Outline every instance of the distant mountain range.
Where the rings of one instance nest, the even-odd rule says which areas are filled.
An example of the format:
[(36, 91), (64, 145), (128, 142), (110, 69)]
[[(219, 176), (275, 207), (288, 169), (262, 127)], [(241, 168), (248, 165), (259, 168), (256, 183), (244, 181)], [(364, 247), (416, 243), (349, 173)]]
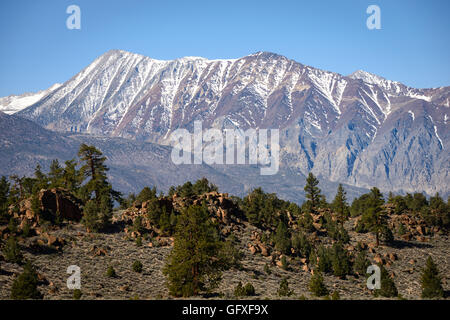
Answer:
[[(208, 168), (227, 177), (222, 185), (240, 182), (235, 186), (242, 192), (258, 183), (271, 189), (292, 200), (300, 199), (305, 175), (310, 171), (319, 176), (325, 187), (327, 196), (331, 196), (337, 183), (345, 183), (355, 195), (375, 185), (384, 191), (406, 192), (421, 191), (431, 194), (438, 192), (445, 196), (449, 194), (449, 143), (450, 87), (427, 89), (417, 89), (362, 71), (345, 76), (307, 66), (273, 53), (260, 52), (238, 59), (212, 60), (196, 57), (189, 57), (168, 61), (162, 61), (123, 51), (114, 50), (104, 54), (67, 82), (48, 91), (39, 100), (14, 115), (33, 121), (62, 138), (72, 141), (83, 138), (104, 141), (108, 150), (115, 146), (108, 141), (121, 141), (139, 150), (140, 146), (168, 145), (170, 133), (177, 128), (185, 128), (192, 132), (194, 120), (201, 120), (204, 128), (257, 128), (280, 129), (281, 145), (281, 168), (278, 176), (260, 177), (252, 174), (252, 166), (217, 166)], [(134, 160), (136, 165), (147, 165), (147, 159)], [(180, 170), (175, 169), (170, 175), (179, 175)], [(75, 130), (82, 135), (66, 133)], [(2, 125), (0, 131), (8, 130)]]

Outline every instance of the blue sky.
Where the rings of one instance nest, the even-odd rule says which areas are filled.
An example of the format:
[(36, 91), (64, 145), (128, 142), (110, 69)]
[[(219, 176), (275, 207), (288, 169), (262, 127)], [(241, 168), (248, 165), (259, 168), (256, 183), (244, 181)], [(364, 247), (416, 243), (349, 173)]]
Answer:
[[(44, 89), (56, 82), (65, 82), (99, 56), (110, 49), (122, 49), (158, 59), (171, 59), (186, 56), (202, 56), (208, 58), (236, 58), (260, 51), (269, 51), (279, 53), (304, 64), (347, 75), (359, 68), (416, 87), (450, 86), (450, 18), (450, 1), (428, 1), (400, 0), (390, 1), (370, 0), (314, 1), (214, 0), (202, 1), (146, 0), (109, 1), (101, 0), (1, 0), (0, 5), (0, 96)], [(81, 30), (70, 30), (66, 28), (66, 7), (76, 3), (81, 9)], [(381, 30), (369, 30), (366, 26), (366, 8), (373, 3), (381, 8)]]

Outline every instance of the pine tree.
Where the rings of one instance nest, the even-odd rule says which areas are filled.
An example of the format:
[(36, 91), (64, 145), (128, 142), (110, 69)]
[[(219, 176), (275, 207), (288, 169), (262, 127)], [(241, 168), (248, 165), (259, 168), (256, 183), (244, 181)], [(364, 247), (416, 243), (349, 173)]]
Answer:
[(5, 224), (9, 221), (8, 206), (10, 190), (10, 185), (7, 178), (3, 175), (0, 179), (0, 225)]
[(366, 251), (363, 250), (358, 253), (356, 257), (353, 266), (353, 272), (359, 275), (365, 275), (367, 271), (368, 266), (370, 265), (370, 261), (367, 259), (367, 255)]
[(396, 297), (398, 296), (398, 292), (394, 282), (383, 265), (379, 265), (381, 274), (380, 273), (381, 281), (381, 288), (375, 290), (375, 295), (380, 295), (384, 297)]
[(16, 263), (20, 264), (23, 260), (23, 256), (19, 247), (17, 240), (15, 236), (10, 236), (7, 241), (5, 246), (3, 249), (3, 253), (5, 260), (12, 263)]
[(350, 262), (346, 251), (342, 245), (342, 244), (338, 242), (333, 245), (332, 250), (332, 266), (334, 275), (339, 277), (344, 279), (346, 275), (350, 273)]
[(212, 223), (205, 205), (201, 206), (196, 205), (189, 207), (180, 215), (176, 229), (175, 240), (173, 249), (167, 260), (163, 272), (167, 276), (170, 295), (187, 297), (196, 295), (203, 291), (212, 289), (217, 285), (221, 278), (221, 271), (227, 267), (227, 262), (221, 259), (222, 244), (220, 241), (217, 229)]
[(50, 184), (50, 188), (52, 188), (61, 187), (63, 179), (63, 169), (60, 165), (58, 160), (56, 159), (51, 161), (50, 170), (48, 174)]
[(290, 250), (291, 246), (290, 237), (287, 226), (286, 225), (283, 221), (280, 221), (277, 228), (275, 236), (275, 248), (284, 254), (290, 254)]
[(322, 274), (318, 271), (316, 270), (309, 283), (309, 288), (311, 293), (318, 297), (324, 296), (328, 295), (329, 292), (324, 283), (324, 280)]
[(65, 167), (64, 167), (62, 175), (61, 180), (62, 187), (75, 193), (77, 193), (81, 185), (83, 178), (79, 171), (76, 168), (77, 162), (73, 159), (71, 160), (67, 160), (65, 163)]
[(18, 276), (14, 281), (12, 285), (11, 292), (11, 299), (17, 300), (34, 299), (42, 299), (42, 295), (37, 288), (38, 280), (37, 274), (30, 262), (26, 262), (28, 263), (24, 266), (24, 272)]
[(340, 221), (342, 225), (349, 216), (350, 214), (348, 203), (347, 205), (346, 193), (341, 183), (338, 187), (337, 193), (333, 202), (332, 201), (332, 206), (333, 210), (337, 213), (338, 217), (339, 222)]
[(378, 188), (375, 187), (371, 189), (370, 196), (367, 200), (368, 204), (366, 213), (364, 213), (357, 227), (357, 231), (366, 230), (371, 232), (375, 234), (376, 240), (376, 245), (379, 246), (380, 241), (380, 237), (383, 231), (388, 228), (387, 223), (387, 216), (383, 208), (384, 200), (383, 196)]
[(293, 292), (289, 287), (289, 284), (287, 278), (283, 278), (280, 283), (280, 285), (278, 291), (278, 295), (281, 296), (290, 296), (294, 293)]
[(309, 208), (314, 214), (319, 206), (319, 205), (321, 198), (321, 192), (318, 186), (319, 182), (319, 180), (310, 172), (306, 180), (306, 186), (305, 184), (304, 190), (306, 193), (306, 197), (308, 200)]
[(421, 279), (422, 294), (422, 298), (440, 298), (444, 297), (444, 291), (442, 285), (441, 278), (437, 266), (432, 259), (430, 255), (426, 260), (426, 265), (422, 272)]
[[(83, 220), (88, 223), (92, 230), (99, 230), (108, 226), (111, 219), (114, 200), (118, 201), (120, 203), (122, 201), (121, 194), (113, 189), (107, 178), (106, 173), (109, 170), (104, 163), (106, 159), (101, 152), (93, 146), (82, 144), (78, 153), (80, 160), (84, 163), (80, 170), (80, 173), (83, 178), (91, 178), (82, 188), (82, 194), (85, 196), (86, 206), (85, 210), (89, 216)], [(94, 201), (94, 203), (89, 203), (90, 201)]]

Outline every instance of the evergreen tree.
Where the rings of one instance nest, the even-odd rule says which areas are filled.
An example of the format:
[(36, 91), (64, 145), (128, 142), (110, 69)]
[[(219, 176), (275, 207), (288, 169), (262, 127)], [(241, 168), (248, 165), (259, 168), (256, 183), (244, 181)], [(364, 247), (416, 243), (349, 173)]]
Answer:
[(284, 222), (280, 220), (280, 221), (277, 228), (275, 236), (275, 248), (284, 254), (290, 254), (290, 250), (291, 246), (290, 237), (287, 226)]
[(278, 295), (281, 296), (290, 296), (294, 293), (293, 292), (289, 287), (289, 284), (287, 278), (283, 278), (280, 283), (280, 285), (278, 291)]
[(29, 261), (24, 267), (23, 273), (18, 276), (14, 281), (12, 285), (11, 292), (11, 299), (17, 300), (34, 299), (42, 299), (42, 295), (37, 288), (38, 280), (37, 274)]
[(379, 265), (381, 273), (380, 275), (381, 279), (381, 288), (375, 290), (375, 295), (380, 295), (384, 297), (396, 297), (398, 296), (398, 292), (394, 282), (383, 265)]
[(23, 261), (23, 256), (19, 247), (17, 240), (15, 236), (10, 236), (7, 241), (5, 246), (3, 249), (3, 255), (6, 261), (19, 264)]
[(34, 174), (35, 176), (35, 182), (36, 180), (34, 187), (33, 194), (38, 192), (42, 189), (47, 189), (48, 187), (49, 181), (47, 176), (42, 172), (40, 164), (37, 164), (35, 170)]
[(176, 230), (174, 246), (172, 251), (168, 258), (163, 271), (168, 279), (168, 285), (170, 294), (174, 296), (179, 296), (188, 297), (213, 288), (217, 285), (221, 278), (221, 271), (228, 267), (227, 262), (222, 259), (223, 255), (221, 253), (223, 245), (220, 241), (217, 228), (211, 221), (205, 205), (201, 206), (189, 206), (179, 217)]
[(322, 275), (319, 271), (315, 271), (309, 283), (309, 288), (311, 293), (318, 297), (324, 296), (328, 295), (329, 292), (327, 288), (324, 283), (324, 280)]
[(143, 188), (136, 198), (136, 201), (142, 203), (146, 201), (152, 200), (157, 198), (156, 191), (157, 193), (156, 187), (150, 188), (147, 186)]
[(319, 207), (319, 205), (321, 198), (321, 192), (318, 186), (319, 182), (319, 180), (310, 172), (306, 180), (306, 184), (304, 188), (306, 195), (308, 205), (311, 212), (315, 213), (317, 208)]
[(5, 224), (9, 221), (8, 207), (9, 201), (10, 189), (10, 185), (8, 179), (4, 176), (3, 175), (0, 179), (0, 225)]
[(341, 243), (338, 242), (333, 245), (332, 250), (332, 266), (334, 275), (339, 277), (344, 279), (346, 275), (350, 273), (350, 263), (349, 258), (347, 252), (344, 248)]
[(59, 187), (62, 185), (63, 178), (63, 174), (64, 170), (63, 169), (60, 165), (58, 160), (56, 159), (51, 161), (50, 170), (48, 174), (50, 184), (50, 188), (54, 188)]
[(422, 272), (421, 279), (422, 294), (422, 298), (444, 298), (444, 291), (442, 285), (441, 278), (437, 266), (432, 259), (430, 255), (426, 260), (426, 265)]
[(65, 166), (62, 173), (61, 181), (61, 185), (62, 187), (75, 193), (77, 193), (81, 185), (83, 178), (81, 174), (76, 168), (77, 162), (74, 159), (65, 161)]
[(343, 225), (344, 221), (349, 217), (350, 213), (348, 203), (347, 205), (346, 193), (341, 183), (338, 187), (337, 193), (333, 202), (332, 201), (332, 206), (333, 210), (337, 213), (339, 222)]
[[(121, 194), (113, 189), (107, 179), (106, 172), (109, 170), (104, 163), (106, 159), (101, 152), (93, 146), (82, 144), (78, 153), (80, 160), (84, 163), (80, 170), (81, 176), (84, 178), (91, 178), (82, 188), (86, 197), (84, 200), (87, 202), (85, 210), (89, 216), (85, 220), (92, 228), (92, 230), (99, 230), (108, 226), (111, 219), (114, 200), (122, 202)], [(89, 201), (94, 201), (94, 203), (89, 203)]]
[(356, 257), (353, 266), (353, 272), (359, 275), (365, 275), (367, 271), (368, 266), (370, 265), (370, 261), (367, 259), (367, 255), (366, 251), (363, 250), (359, 252)]
[(378, 188), (375, 187), (371, 189), (370, 196), (368, 200), (368, 205), (366, 213), (364, 213), (357, 227), (357, 231), (369, 231), (375, 234), (376, 240), (376, 245), (379, 246), (380, 238), (382, 232), (387, 228), (387, 216), (383, 208), (384, 201), (383, 196)]

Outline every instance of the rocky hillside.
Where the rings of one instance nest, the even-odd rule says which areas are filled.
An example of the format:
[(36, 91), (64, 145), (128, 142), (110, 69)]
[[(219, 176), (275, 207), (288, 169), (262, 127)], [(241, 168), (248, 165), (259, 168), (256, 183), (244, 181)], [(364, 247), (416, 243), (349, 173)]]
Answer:
[[(34, 214), (29, 200), (23, 201), (17, 211), (11, 208), (11, 212), (18, 221), (17, 235), (23, 234), (25, 226), (29, 227), (26, 237), (20, 237), (19, 246), (25, 258), (31, 260), (37, 268), (39, 282), (38, 287), (45, 299), (72, 299), (73, 292), (66, 287), (68, 265), (78, 265), (81, 269), (83, 299), (170, 299), (162, 271), (165, 261), (173, 246), (174, 238), (170, 231), (157, 228), (157, 222), (148, 217), (158, 207), (177, 214), (190, 205), (204, 204), (224, 238), (233, 237), (236, 248), (241, 252), (241, 266), (225, 271), (221, 285), (211, 294), (197, 297), (209, 299), (234, 298), (234, 290), (239, 282), (245, 283), (250, 282), (255, 288), (255, 295), (250, 299), (279, 299), (277, 292), (281, 280), (286, 277), (294, 294), (281, 298), (296, 299), (302, 297), (317, 299), (309, 292), (308, 285), (316, 267), (316, 261), (301, 256), (292, 248), (289, 254), (282, 254), (270, 239), (277, 230), (269, 226), (256, 226), (248, 221), (236, 199), (215, 191), (186, 197), (175, 194), (141, 202), (137, 201), (130, 208), (115, 212), (112, 226), (108, 232), (90, 233), (78, 222), (79, 202), (62, 189), (41, 190), (38, 198), (42, 212), (50, 211), (58, 207), (63, 222), (57, 225), (47, 223)], [(445, 230), (430, 227), (411, 213), (396, 215), (391, 212), (392, 207), (388, 207), (390, 225), (394, 231), (398, 223), (403, 223), (406, 229), (401, 237), (396, 232), (393, 244), (376, 246), (372, 235), (356, 233), (353, 228), (360, 218), (352, 218), (343, 225), (350, 238), (345, 245), (345, 252), (353, 264), (359, 253), (364, 252), (371, 263), (383, 264), (394, 281), (402, 297), (409, 299), (420, 299), (420, 275), (428, 255), (432, 256), (441, 272), (444, 288), (447, 293), (450, 288), (448, 235)], [(374, 299), (373, 294), (366, 288), (364, 275), (353, 272), (344, 278), (325, 273), (325, 284), (331, 292), (337, 291), (342, 299)], [(328, 209), (322, 209), (312, 215), (312, 228), (305, 234), (314, 251), (321, 246), (329, 247), (335, 243), (329, 232), (327, 224), (328, 214), (334, 222), (337, 216)], [(4, 257), (0, 254), (0, 299), (7, 299), (14, 279), (22, 271), (22, 265), (5, 261)], [(293, 234), (303, 232), (302, 217), (288, 211), (288, 225)], [(7, 225), (0, 229), (0, 237), (6, 241), (13, 233)], [(143, 263), (143, 272), (133, 272), (132, 265), (137, 259)], [(116, 270), (116, 276), (108, 277), (106, 272), (109, 265)]]

